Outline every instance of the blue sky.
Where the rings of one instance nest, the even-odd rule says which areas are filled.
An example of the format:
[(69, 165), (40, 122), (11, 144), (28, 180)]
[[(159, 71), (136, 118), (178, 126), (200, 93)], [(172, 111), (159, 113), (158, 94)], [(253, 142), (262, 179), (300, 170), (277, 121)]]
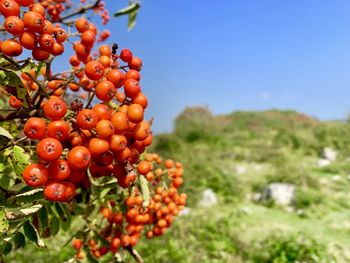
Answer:
[[(148, 116), (155, 116), (154, 129), (157, 133), (171, 131), (174, 119), (186, 106), (207, 105), (211, 111), (217, 114), (229, 113), (236, 110), (257, 110), (273, 108), (294, 109), (322, 119), (343, 119), (350, 110), (350, 1), (344, 0), (284, 0), (234, 0), (230, 1), (176, 0), (144, 0), (137, 19), (137, 26), (129, 33), (126, 28), (126, 18), (112, 19), (106, 27), (113, 32), (109, 42), (115, 41), (122, 47), (128, 47), (144, 61), (141, 84), (150, 101)], [(111, 12), (123, 6), (127, 1), (106, 0), (107, 6)]]

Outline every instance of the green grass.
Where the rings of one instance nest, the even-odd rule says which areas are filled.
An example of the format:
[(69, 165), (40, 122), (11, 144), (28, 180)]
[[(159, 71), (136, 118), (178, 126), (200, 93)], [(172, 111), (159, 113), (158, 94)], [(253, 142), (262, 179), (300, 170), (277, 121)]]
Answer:
[[(193, 211), (188, 215), (177, 218), (172, 228), (162, 237), (151, 240), (142, 239), (136, 247), (146, 262), (273, 262), (277, 263), (294, 262), (350, 262), (349, 244), (350, 236), (350, 181), (346, 178), (350, 171), (350, 124), (343, 122), (321, 122), (306, 115), (291, 111), (239, 112), (224, 116), (213, 116), (206, 108), (188, 108), (176, 120), (174, 133), (157, 135), (151, 150), (159, 152), (165, 158), (173, 158), (183, 162), (185, 171), (183, 191), (189, 194), (188, 205)], [(253, 201), (253, 196), (270, 182), (288, 182), (296, 185), (296, 196), (292, 207), (288, 209), (272, 204), (264, 204)], [(11, 262), (28, 262), (24, 259), (31, 253), (36, 253), (39, 262), (60, 262), (74, 254), (70, 247), (60, 248), (68, 234), (63, 234), (47, 243), (56, 250), (48, 252), (30, 247), (11, 255)], [(316, 163), (324, 146), (329, 146), (339, 151), (337, 160), (328, 167), (319, 168)], [(205, 209), (198, 206), (202, 191), (209, 187), (218, 194), (219, 204)], [(237, 174), (236, 166), (244, 166), (247, 171), (242, 174)], [(334, 180), (334, 175), (341, 175), (340, 180)]]

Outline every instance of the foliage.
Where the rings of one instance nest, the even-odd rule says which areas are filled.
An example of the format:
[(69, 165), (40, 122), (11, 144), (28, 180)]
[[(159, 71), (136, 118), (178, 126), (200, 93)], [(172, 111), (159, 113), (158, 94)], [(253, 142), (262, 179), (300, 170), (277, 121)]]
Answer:
[(251, 258), (253, 262), (262, 262), (260, 263), (269, 262), (277, 263), (300, 262), (330, 262), (331, 258), (327, 254), (325, 245), (321, 244), (316, 240), (312, 238), (306, 236), (300, 233), (295, 234), (291, 234), (273, 233), (265, 239), (256, 243), (253, 250), (252, 254), (248, 255), (248, 258)]

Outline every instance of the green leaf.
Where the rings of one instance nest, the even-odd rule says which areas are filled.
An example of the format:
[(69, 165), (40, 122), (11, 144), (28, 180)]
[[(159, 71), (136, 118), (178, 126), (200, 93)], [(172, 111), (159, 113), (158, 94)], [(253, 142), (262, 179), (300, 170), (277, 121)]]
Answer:
[[(23, 72), (29, 72), (33, 69), (36, 68), (36, 64), (34, 63), (32, 59), (28, 58), (26, 62), (27, 64), (23, 67), (22, 67), (20, 71)], [(44, 63), (42, 62), (39, 63), (40, 66), (40, 63)], [(36, 75), (38, 75), (37, 73)]]
[(0, 71), (0, 85), (3, 86), (7, 86), (9, 83), (9, 78), (7, 76), (5, 71), (1, 70)]
[(25, 217), (31, 215), (35, 213), (41, 209), (42, 207), (42, 205), (41, 204), (37, 204), (32, 206), (18, 209), (9, 211), (8, 213), (12, 216), (10, 217), (14, 219)]
[(36, 77), (37, 76), (41, 74), (41, 70), (43, 67), (43, 65), (44, 67), (46, 63), (42, 61), (40, 62), (39, 63), (37, 69), (35, 75), (36, 73)]
[(4, 128), (0, 127), (0, 136), (8, 138), (9, 140), (13, 140), (13, 136), (6, 130)]
[(41, 188), (38, 188), (31, 190), (17, 195), (13, 197), (12, 198), (16, 200), (17, 203), (27, 203), (35, 201), (35, 200), (39, 200), (43, 198), (43, 189)]
[(59, 217), (58, 218), (64, 221), (65, 221), (67, 220), (67, 216), (61, 203), (57, 202), (56, 201), (55, 205), (54, 205), (59, 215)]
[(25, 247), (25, 237), (21, 232), (17, 232), (14, 237), (13, 239), (14, 241), (15, 247), (18, 248)]
[(12, 150), (12, 155), (11, 157), (13, 161), (13, 166), (15, 171), (18, 176), (21, 175), (24, 170), (30, 163), (30, 156), (24, 150), (24, 149), (19, 146), (15, 145)]
[(9, 227), (8, 221), (7, 221), (6, 217), (6, 213), (4, 209), (2, 208), (0, 208), (0, 233), (3, 233), (7, 231)]
[(70, 229), (72, 221), (71, 217), (67, 217), (67, 218), (66, 220), (61, 222), (62, 226), (62, 230), (65, 231), (71, 230)]
[(136, 24), (136, 22), (137, 10), (132, 12), (127, 16), (129, 16), (128, 19), (128, 30), (131, 31), (134, 27)]
[(43, 206), (38, 212), (39, 222), (41, 230), (45, 230), (47, 228), (48, 224), (48, 215), (47, 210), (45, 206)]
[(115, 18), (116, 17), (129, 14), (135, 12), (140, 8), (140, 4), (139, 3), (136, 3), (132, 4), (126, 7), (121, 9), (114, 14)]
[(27, 221), (26, 221), (23, 226), (24, 233), (27, 238), (35, 243), (40, 247), (45, 247), (45, 245), (43, 241), (41, 239), (39, 235), (37, 230), (31, 222)]
[(4, 245), (3, 250), (3, 254), (6, 255), (10, 253), (12, 249), (12, 247), (13, 247), (11, 242), (6, 242)]
[(150, 192), (148, 183), (147, 179), (143, 176), (139, 176), (140, 185), (142, 197), (143, 198), (143, 202), (142, 204), (143, 208), (147, 208), (149, 206), (150, 202)]
[(52, 217), (51, 218), (49, 222), (50, 235), (55, 236), (59, 232), (60, 226), (60, 222), (58, 218), (54, 216)]
[(0, 186), (5, 189), (8, 189), (10, 187), (11, 183), (11, 178), (8, 176), (2, 176), (0, 171)]
[(16, 198), (25, 196), (29, 196), (34, 194), (38, 192), (42, 192), (44, 190), (40, 188), (35, 188), (37, 189), (32, 189), (28, 191), (22, 193), (15, 196)]
[[(18, 125), (16, 121), (2, 121), (4, 122), (0, 122), (0, 127), (1, 127), (11, 134), (12, 139), (13, 138), (17, 137), (18, 133)], [(6, 138), (4, 137), (3, 139), (5, 140)], [(1, 143), (0, 145), (1, 147)]]
[(42, 208), (42, 205), (41, 204), (37, 204), (26, 208), (23, 208), (19, 210), (18, 211), (25, 215), (30, 215), (37, 212), (38, 211)]
[(108, 188), (104, 188), (100, 193), (99, 196), (100, 200), (103, 200), (105, 198), (109, 191), (112, 191), (110, 190), (114, 189), (114, 187), (106, 187)]

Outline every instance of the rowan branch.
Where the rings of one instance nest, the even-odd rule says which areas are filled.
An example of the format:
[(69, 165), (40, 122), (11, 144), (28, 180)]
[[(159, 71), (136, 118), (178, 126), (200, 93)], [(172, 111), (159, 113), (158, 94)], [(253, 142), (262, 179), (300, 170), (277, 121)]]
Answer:
[(91, 9), (93, 9), (97, 7), (100, 4), (101, 0), (96, 0), (93, 4), (83, 7), (85, 6), (83, 6), (69, 14), (66, 15), (59, 19), (57, 22), (65, 22), (63, 21), (69, 18), (77, 15), (82, 14)]
[(5, 116), (1, 115), (0, 116), (0, 122), (8, 121), (18, 119), (25, 119), (29, 117), (40, 117), (40, 111), (37, 109), (30, 108), (32, 109), (27, 109), (13, 112)]
[(140, 254), (131, 246), (127, 246), (126, 249), (135, 260), (139, 263), (144, 263), (144, 261)]

